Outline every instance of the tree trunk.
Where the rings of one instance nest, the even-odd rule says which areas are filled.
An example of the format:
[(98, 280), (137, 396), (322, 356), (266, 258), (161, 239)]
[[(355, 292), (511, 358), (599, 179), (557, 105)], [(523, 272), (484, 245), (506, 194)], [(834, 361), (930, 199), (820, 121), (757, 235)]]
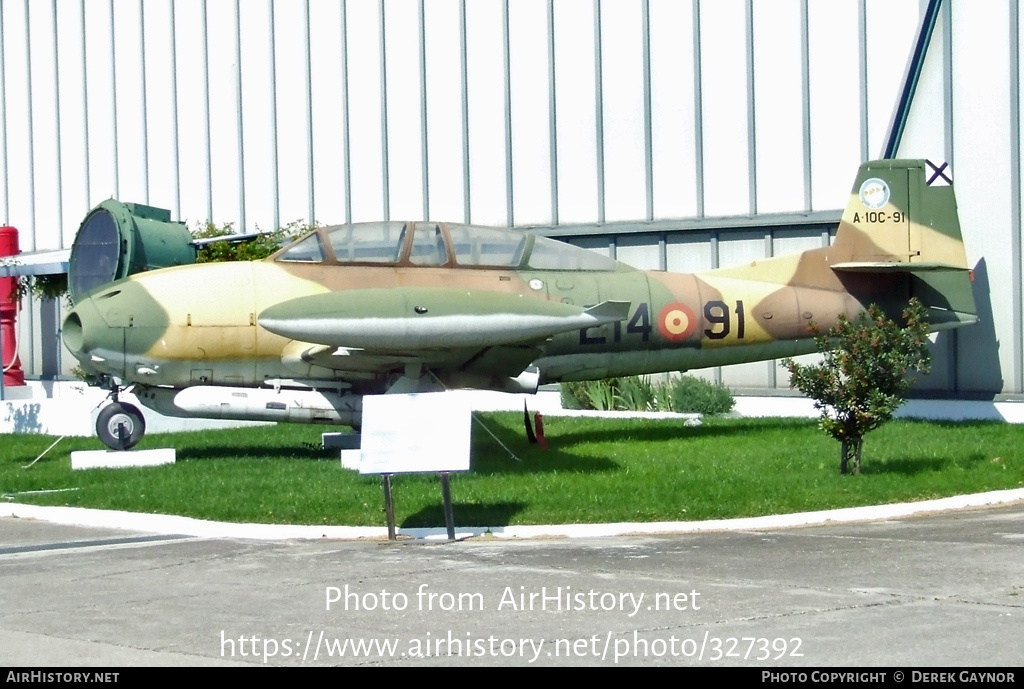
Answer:
[(859, 474), (861, 461), (861, 453), (863, 441), (862, 437), (855, 438), (849, 437), (842, 440), (841, 451), (840, 473), (844, 475), (848, 473), (849, 465), (851, 458), (853, 461), (853, 474)]

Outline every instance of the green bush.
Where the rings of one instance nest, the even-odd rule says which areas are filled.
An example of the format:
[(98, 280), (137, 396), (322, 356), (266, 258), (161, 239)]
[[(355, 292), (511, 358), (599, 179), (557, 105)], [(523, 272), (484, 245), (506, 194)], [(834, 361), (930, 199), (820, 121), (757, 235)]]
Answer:
[(616, 380), (616, 389), (614, 395), (615, 409), (631, 411), (651, 411), (656, 409), (655, 387), (647, 376), (633, 376)]
[(262, 234), (254, 238), (238, 241), (231, 241), (230, 237), (236, 233), (233, 222), (219, 226), (208, 221), (191, 232), (195, 239), (222, 238), (226, 240), (203, 245), (197, 252), (196, 263), (261, 260), (274, 253), (288, 242), (314, 229), (317, 225), (308, 225), (301, 221), (294, 221), (272, 232)]
[(670, 381), (671, 389), (672, 410), (681, 413), (699, 413), (705, 415), (713, 415), (726, 413), (732, 410), (735, 404), (735, 400), (727, 387), (709, 382), (693, 376), (684, 375)]
[(683, 376), (655, 383), (645, 376), (632, 376), (595, 381), (567, 382), (561, 384), (562, 406), (567, 409), (642, 411), (670, 411), (711, 415), (725, 413), (733, 408), (734, 400), (730, 391), (724, 386), (714, 384), (692, 376)]
[(591, 409), (586, 389), (593, 381), (570, 381), (560, 383), (560, 391), (562, 407), (566, 409), (578, 410)]

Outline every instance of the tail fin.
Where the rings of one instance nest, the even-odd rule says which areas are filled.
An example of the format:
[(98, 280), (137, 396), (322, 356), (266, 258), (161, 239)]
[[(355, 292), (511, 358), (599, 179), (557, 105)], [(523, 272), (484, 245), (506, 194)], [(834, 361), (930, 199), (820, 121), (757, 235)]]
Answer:
[(837, 233), (832, 253), (840, 261), (832, 264), (832, 270), (842, 272), (908, 275), (910, 296), (919, 298), (928, 309), (933, 329), (946, 329), (977, 322), (976, 309), (971, 286), (972, 276), (966, 259), (953, 188), (945, 165), (937, 166), (926, 160), (895, 160), (869, 161), (861, 166)]

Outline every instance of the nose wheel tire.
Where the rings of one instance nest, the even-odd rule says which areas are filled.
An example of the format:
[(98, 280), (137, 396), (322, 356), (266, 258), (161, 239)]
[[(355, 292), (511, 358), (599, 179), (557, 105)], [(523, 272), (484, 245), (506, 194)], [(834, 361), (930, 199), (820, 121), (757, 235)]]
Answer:
[[(97, 435), (103, 444), (113, 450), (127, 450), (138, 444), (145, 432), (145, 418), (138, 408), (130, 404), (115, 402), (104, 407), (98, 414), (96, 425)], [(123, 425), (123, 444), (118, 430)]]

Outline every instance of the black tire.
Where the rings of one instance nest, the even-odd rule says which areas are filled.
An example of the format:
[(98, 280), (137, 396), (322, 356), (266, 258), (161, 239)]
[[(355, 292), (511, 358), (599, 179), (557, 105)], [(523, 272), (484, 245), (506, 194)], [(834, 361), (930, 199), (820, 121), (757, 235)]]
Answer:
[[(98, 415), (96, 425), (97, 437), (111, 450), (131, 449), (141, 440), (145, 432), (145, 418), (138, 408), (130, 404), (120, 403), (111, 403), (102, 409)], [(125, 436), (125, 443), (123, 449), (119, 440), (118, 426), (124, 424)]]

